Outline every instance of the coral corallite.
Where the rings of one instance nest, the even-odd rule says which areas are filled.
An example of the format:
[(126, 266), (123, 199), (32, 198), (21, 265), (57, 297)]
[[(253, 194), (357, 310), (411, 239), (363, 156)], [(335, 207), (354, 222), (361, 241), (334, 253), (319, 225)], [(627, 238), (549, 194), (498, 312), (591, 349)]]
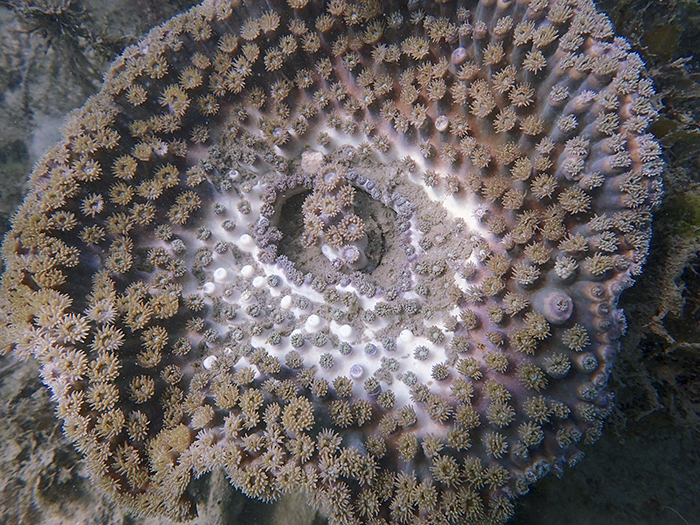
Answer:
[(183, 519), (195, 512), (189, 482), (215, 469), (224, 469), (231, 483), (250, 497), (269, 501), (299, 489), (335, 523), (504, 523), (513, 513), (515, 498), (548, 473), (558, 474), (582, 456), (576, 445), (597, 440), (613, 399), (605, 389), (626, 323), (617, 299), (640, 272), (647, 253), (652, 211), (661, 198), (661, 149), (646, 129), (656, 115), (652, 84), (641, 76), (643, 64), (589, 0), (364, 1), (265, 1), (209, 0), (155, 29), (140, 44), (127, 48), (108, 73), (102, 91), (66, 119), (63, 138), (34, 169), (28, 194), (2, 247), (6, 268), (0, 292), (2, 351), (38, 359), (68, 436), (83, 455), (94, 482), (117, 501), (141, 513)]

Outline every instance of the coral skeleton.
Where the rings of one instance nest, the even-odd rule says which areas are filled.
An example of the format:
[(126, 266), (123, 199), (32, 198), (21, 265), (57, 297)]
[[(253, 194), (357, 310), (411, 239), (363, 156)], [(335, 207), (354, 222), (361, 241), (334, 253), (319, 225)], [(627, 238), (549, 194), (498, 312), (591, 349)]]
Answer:
[(39, 162), (1, 250), (6, 266), (0, 289), (0, 351), (38, 360), (68, 437), (82, 454), (93, 483), (120, 504), (138, 513), (186, 520), (197, 511), (191, 481), (219, 468), (245, 496), (269, 502), (298, 489), (336, 525), (367, 523), (505, 523), (514, 513), (515, 500), (549, 472), (557, 475), (581, 458), (580, 444), (596, 442), (614, 401), (606, 387), (626, 324), (617, 300), (641, 272), (648, 251), (652, 213), (662, 194), (660, 148), (646, 128), (656, 117), (654, 94), (640, 58), (589, 0), (380, 1), (376, 0), (208, 0), (153, 30), (114, 61), (101, 90), (65, 120), (62, 139)]

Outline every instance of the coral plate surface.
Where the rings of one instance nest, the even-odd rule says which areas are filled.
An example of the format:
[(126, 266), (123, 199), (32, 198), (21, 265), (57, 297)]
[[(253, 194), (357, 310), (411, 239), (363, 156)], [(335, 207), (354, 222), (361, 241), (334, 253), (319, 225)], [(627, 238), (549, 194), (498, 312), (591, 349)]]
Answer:
[(626, 323), (617, 299), (641, 271), (648, 250), (651, 216), (662, 195), (660, 147), (646, 129), (656, 116), (651, 82), (641, 76), (643, 63), (589, 0), (377, 1), (208, 1), (158, 27), (114, 62), (101, 91), (66, 119), (61, 140), (31, 174), (31, 189), (2, 245), (6, 268), (0, 290), (2, 352), (38, 360), (67, 435), (83, 455), (94, 483), (118, 502), (142, 514), (184, 519), (196, 512), (190, 482), (218, 468), (248, 497), (269, 501), (299, 489), (335, 523), (503, 523), (513, 514), (514, 500), (538, 480), (580, 460), (577, 444), (597, 441), (613, 399), (605, 389)]

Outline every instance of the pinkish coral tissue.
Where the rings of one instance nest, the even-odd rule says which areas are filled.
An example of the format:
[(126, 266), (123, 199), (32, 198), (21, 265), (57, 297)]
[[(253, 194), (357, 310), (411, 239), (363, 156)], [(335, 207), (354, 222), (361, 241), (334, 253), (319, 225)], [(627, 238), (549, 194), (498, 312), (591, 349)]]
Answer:
[(49, 151), (30, 176), (31, 190), (2, 246), (6, 268), (0, 292), (3, 351), (38, 360), (68, 437), (82, 454), (94, 483), (118, 502), (142, 514), (184, 519), (196, 511), (188, 486), (192, 480), (220, 468), (245, 495), (268, 502), (299, 489), (335, 523), (503, 523), (514, 513), (514, 500), (545, 474), (559, 474), (582, 457), (577, 445), (597, 441), (613, 399), (605, 389), (626, 323), (617, 299), (641, 271), (649, 245), (651, 214), (661, 198), (660, 147), (646, 129), (655, 116), (652, 84), (642, 76), (643, 63), (589, 0), (377, 1), (266, 1), (210, 0), (154, 30), (115, 61), (100, 92), (65, 120), (62, 140)]

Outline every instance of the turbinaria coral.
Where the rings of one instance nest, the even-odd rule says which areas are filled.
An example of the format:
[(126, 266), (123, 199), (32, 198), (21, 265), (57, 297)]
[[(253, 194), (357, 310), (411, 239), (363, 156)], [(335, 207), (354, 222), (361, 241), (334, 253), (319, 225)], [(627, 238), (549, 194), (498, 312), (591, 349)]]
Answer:
[(0, 291), (2, 352), (38, 359), (68, 436), (83, 454), (93, 482), (118, 502), (138, 512), (185, 520), (196, 508), (189, 481), (218, 468), (248, 497), (269, 501), (299, 489), (336, 524), (436, 522), (503, 523), (513, 514), (514, 499), (540, 478), (579, 460), (578, 442), (595, 442), (612, 405), (605, 389), (626, 323), (617, 299), (641, 271), (649, 244), (651, 213), (660, 201), (662, 168), (658, 145), (645, 129), (655, 117), (653, 91), (640, 60), (589, 0), (449, 3), (361, 0), (240, 2), (236, 0), (209, 0), (153, 30), (143, 42), (127, 48), (108, 73), (103, 89), (66, 120), (63, 140), (49, 151), (31, 175), (30, 190), (2, 247), (6, 268)]

